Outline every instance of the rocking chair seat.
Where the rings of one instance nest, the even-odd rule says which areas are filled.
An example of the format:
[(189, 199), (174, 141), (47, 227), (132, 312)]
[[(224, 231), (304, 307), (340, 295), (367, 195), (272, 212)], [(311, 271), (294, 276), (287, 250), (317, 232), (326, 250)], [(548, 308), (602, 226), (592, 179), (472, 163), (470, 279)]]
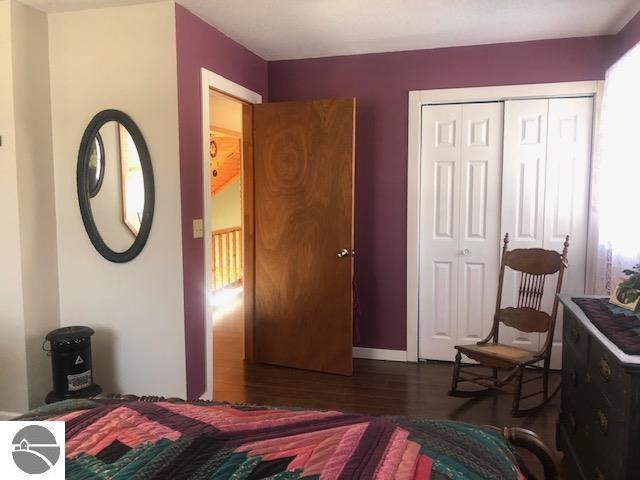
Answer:
[(483, 364), (500, 367), (502, 366), (523, 365), (532, 363), (535, 359), (537, 353), (526, 349), (503, 344), (489, 342), (491, 343), (464, 345), (455, 346), (456, 349), (468, 357), (478, 361)]

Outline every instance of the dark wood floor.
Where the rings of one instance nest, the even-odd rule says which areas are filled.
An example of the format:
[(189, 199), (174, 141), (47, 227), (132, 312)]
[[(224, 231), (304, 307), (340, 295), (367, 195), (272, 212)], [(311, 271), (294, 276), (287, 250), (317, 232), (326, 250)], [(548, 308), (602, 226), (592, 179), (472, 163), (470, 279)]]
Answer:
[[(551, 448), (555, 449), (555, 424), (558, 413), (559, 396), (535, 415), (523, 418), (510, 417), (511, 397), (502, 393), (478, 399), (451, 398), (447, 394), (451, 382), (452, 363), (422, 363), (418, 364), (354, 359), (354, 376), (348, 377), (246, 362), (242, 360), (242, 333), (238, 308), (214, 322), (214, 396), (216, 400), (222, 401), (281, 406), (291, 406), (322, 409), (330, 409), (374, 415), (392, 415), (415, 416), (462, 421), (480, 425), (513, 426), (525, 427), (538, 433)], [(556, 373), (552, 385), (559, 380)]]

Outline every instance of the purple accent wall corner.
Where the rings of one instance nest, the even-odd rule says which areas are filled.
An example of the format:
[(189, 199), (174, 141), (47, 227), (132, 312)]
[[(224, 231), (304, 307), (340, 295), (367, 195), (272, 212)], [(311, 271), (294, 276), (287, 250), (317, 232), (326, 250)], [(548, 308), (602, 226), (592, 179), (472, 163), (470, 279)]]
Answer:
[(638, 12), (615, 37), (616, 38), (615, 43), (616, 43), (613, 56), (611, 60), (612, 64), (633, 47), (640, 42), (640, 12)]
[(200, 73), (202, 66), (267, 98), (268, 75), (267, 62), (223, 34), (176, 3), (176, 43), (177, 65), (179, 140), (182, 229), (185, 335), (187, 390), (187, 398), (195, 398), (205, 392), (206, 382), (205, 310), (204, 259), (204, 243), (202, 239), (192, 239), (192, 220), (203, 216), (201, 97)]

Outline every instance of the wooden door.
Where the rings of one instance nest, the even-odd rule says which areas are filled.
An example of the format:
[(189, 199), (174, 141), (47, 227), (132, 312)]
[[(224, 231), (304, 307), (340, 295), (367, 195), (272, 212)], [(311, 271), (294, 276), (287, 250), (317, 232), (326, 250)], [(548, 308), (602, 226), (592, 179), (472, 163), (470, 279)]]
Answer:
[[(255, 304), (254, 337), (255, 359), (265, 363), (348, 375), (352, 373), (353, 257), (353, 212), (355, 99), (260, 104), (254, 106), (254, 134)], [(337, 255), (344, 249), (349, 253), (342, 256)]]
[(486, 336), (490, 329), (496, 293), (499, 256), (499, 222), (500, 182), (502, 146), (502, 102), (441, 105), (428, 106), (424, 109), (422, 118), (421, 219), (419, 353), (420, 358), (439, 360), (453, 360), (455, 355), (454, 345), (461, 343), (477, 342)]

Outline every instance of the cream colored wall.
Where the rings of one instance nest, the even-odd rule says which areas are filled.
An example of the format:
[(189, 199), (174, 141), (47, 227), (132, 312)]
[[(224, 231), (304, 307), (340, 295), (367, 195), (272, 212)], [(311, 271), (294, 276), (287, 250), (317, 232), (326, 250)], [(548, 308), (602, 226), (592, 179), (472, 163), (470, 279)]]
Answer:
[(0, 5), (0, 91), (0, 134), (2, 138), (0, 149), (0, 220), (2, 227), (0, 240), (0, 410), (19, 412), (27, 411), (28, 403), (24, 317), (22, 290), (21, 246), (20, 243), (16, 149), (13, 97), (13, 78), (11, 24), (11, 1), (1, 0)]
[(218, 192), (215, 196), (211, 196), (211, 206), (212, 228), (213, 231), (237, 226), (241, 226), (241, 184), (239, 176), (226, 184), (224, 188)]
[(48, 45), (48, 27), (46, 14), (13, 0), (11, 4), (13, 51), (13, 87), (20, 231), (23, 303), (27, 374), (30, 408), (44, 404), (45, 395), (52, 389), (50, 359), (41, 349), (45, 334), (59, 326), (58, 280), (51, 128)]
[[(53, 137), (61, 321), (63, 325), (83, 324), (93, 327), (97, 331), (93, 339), (95, 380), (106, 390), (134, 393), (185, 396), (186, 390), (179, 170), (175, 20), (175, 8), (172, 1), (149, 4), (50, 14), (49, 27)], [(140, 255), (129, 263), (117, 264), (104, 260), (92, 246), (84, 229), (77, 203), (75, 171), (78, 146), (84, 129), (95, 113), (108, 108), (120, 109), (130, 115), (140, 128), (149, 148), (155, 176), (156, 199), (154, 220), (148, 243)]]
[(221, 127), (238, 132), (242, 132), (242, 110), (241, 103), (215, 91), (211, 91), (209, 98), (210, 106), (210, 125), (212, 128)]

